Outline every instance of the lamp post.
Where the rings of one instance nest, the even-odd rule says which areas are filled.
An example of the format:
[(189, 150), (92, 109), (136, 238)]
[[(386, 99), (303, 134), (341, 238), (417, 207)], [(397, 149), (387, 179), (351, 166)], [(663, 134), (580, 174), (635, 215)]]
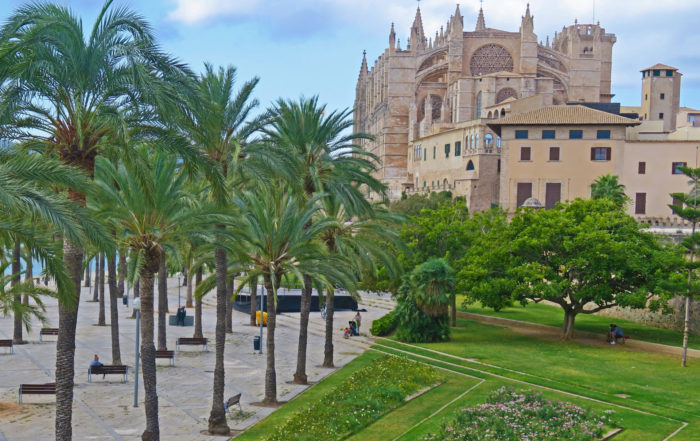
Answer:
[(134, 309), (136, 312), (136, 322), (135, 355), (135, 369), (134, 392), (134, 407), (138, 407), (138, 395), (139, 373), (139, 360), (140, 356), (139, 352), (140, 326), (140, 297), (135, 297), (132, 303)]
[[(260, 356), (263, 352), (262, 350), (263, 344), (263, 325), (265, 298), (264, 299), (265, 293), (265, 289), (264, 287), (261, 291), (262, 293), (262, 297), (261, 297), (259, 321), (260, 329), (260, 339), (259, 352)], [(257, 282), (255, 285), (255, 289), (257, 290)]]
[(179, 272), (177, 273), (178, 281), (178, 310), (180, 309), (181, 305), (181, 273)]

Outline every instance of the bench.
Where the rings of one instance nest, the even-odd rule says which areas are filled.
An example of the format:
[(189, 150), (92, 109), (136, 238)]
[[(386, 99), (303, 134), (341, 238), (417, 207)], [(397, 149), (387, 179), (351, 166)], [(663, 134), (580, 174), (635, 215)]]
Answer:
[(93, 374), (96, 375), (102, 374), (103, 376), (109, 374), (118, 374), (123, 376), (123, 382), (128, 383), (128, 367), (125, 365), (104, 365), (102, 366), (90, 366), (88, 369), (88, 382), (91, 382), (91, 378)]
[(21, 384), (19, 388), (19, 404), (22, 404), (22, 398), (23, 394), (56, 394), (56, 383), (47, 383), (45, 384)]
[[(184, 326), (188, 327), (190, 326), (194, 326), (194, 316), (189, 316), (189, 315), (184, 317), (184, 321)], [(177, 315), (170, 315), (169, 318), (169, 325), (172, 326), (178, 326), (177, 319)], [(183, 325), (179, 325), (179, 326), (183, 326)]]
[(208, 342), (207, 338), (189, 338), (181, 337), (176, 340), (176, 349), (179, 353), (181, 345), (204, 345), (206, 351), (208, 351)]
[(158, 359), (170, 359), (170, 365), (174, 367), (174, 351), (168, 350), (156, 350), (156, 354), (155, 358)]
[(239, 394), (233, 396), (228, 399), (224, 404), (224, 408), (227, 413), (233, 418), (233, 417), (230, 413), (231, 409), (233, 406), (238, 405), (239, 407), (239, 412), (242, 413), (242, 409), (240, 401), (241, 396), (240, 392)]
[(58, 333), (59, 329), (57, 328), (42, 328), (40, 331), (40, 341), (43, 341), (43, 336), (47, 335), (58, 336)]
[(0, 347), (9, 347), (10, 349), (10, 354), (14, 354), (13, 341), (10, 339), (6, 339), (8, 340), (0, 340)]

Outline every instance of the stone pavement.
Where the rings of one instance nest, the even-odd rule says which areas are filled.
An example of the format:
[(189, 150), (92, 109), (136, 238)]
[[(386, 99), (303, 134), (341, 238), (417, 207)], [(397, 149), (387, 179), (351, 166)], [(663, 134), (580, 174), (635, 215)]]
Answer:
[[(110, 326), (97, 327), (98, 303), (88, 302), (93, 297), (87, 288), (82, 288), (76, 346), (76, 369), (73, 414), (73, 440), (138, 440), (145, 426), (143, 381), (139, 379), (139, 408), (133, 408), (134, 390), (135, 320), (131, 319), (132, 308), (118, 303), (122, 363), (130, 366), (129, 383), (123, 384), (119, 375), (94, 376), (92, 384), (87, 382), (87, 366), (95, 353), (106, 365), (111, 363)], [(210, 339), (210, 352), (204, 352), (198, 347), (184, 347), (176, 356), (174, 368), (169, 366), (169, 360), (157, 360), (157, 377), (161, 439), (165, 441), (175, 440), (192, 441), (209, 440), (214, 437), (203, 435), (211, 406), (214, 359), (215, 295), (208, 294), (203, 309), (203, 328), (205, 336)], [(18, 388), (20, 383), (45, 383), (54, 381), (55, 361), (55, 337), (45, 337), (44, 342), (39, 342), (40, 323), (36, 323), (30, 333), (25, 333), (26, 345), (15, 346), (15, 355), (0, 347), (0, 441), (25, 441), (53, 440), (56, 396), (26, 395), (22, 405), (18, 405)], [(232, 429), (243, 430), (269, 414), (275, 409), (251, 406), (263, 398), (265, 356), (253, 351), (253, 336), (259, 335), (259, 328), (248, 326), (249, 316), (233, 310), (234, 334), (228, 334), (225, 354), (226, 398), (241, 392), (243, 413), (228, 422)], [(278, 399), (287, 401), (305, 390), (306, 386), (288, 384), (295, 369), (298, 338), (298, 314), (279, 314), (276, 335), (276, 360), (278, 384)], [(342, 330), (355, 313), (350, 311), (337, 311), (335, 317), (337, 331), (334, 340), (336, 366), (342, 366), (363, 352), (371, 342), (365, 337), (342, 339)], [(323, 360), (324, 324), (319, 313), (311, 313), (307, 367), (310, 381), (318, 381), (334, 371), (318, 367)], [(368, 295), (362, 298), (360, 309), (364, 308), (362, 334), (366, 333), (372, 321), (393, 308), (393, 302), (387, 297)], [(168, 349), (175, 349), (176, 337), (192, 337), (193, 327), (175, 327), (167, 326)], [(169, 279), (169, 308), (174, 315), (177, 307), (177, 279)], [(47, 303), (47, 317), (52, 328), (58, 325), (57, 303), (49, 299)], [(12, 338), (12, 317), (0, 318), (0, 338)], [(109, 322), (109, 305), (107, 301), (106, 316)], [(193, 315), (194, 309), (188, 309), (188, 315)]]

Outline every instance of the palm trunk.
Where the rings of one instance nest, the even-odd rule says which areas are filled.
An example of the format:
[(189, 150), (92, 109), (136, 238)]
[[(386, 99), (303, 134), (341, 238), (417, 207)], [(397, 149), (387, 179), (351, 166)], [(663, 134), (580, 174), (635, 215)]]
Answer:
[(59, 303), (58, 307), (59, 313), (59, 329), (56, 346), (56, 367), (55, 371), (56, 385), (56, 402), (55, 435), (56, 441), (72, 441), (72, 415), (74, 374), (75, 339), (80, 293), (80, 281), (82, 273), (83, 250), (66, 240), (63, 247), (63, 259), (66, 270), (74, 285), (75, 297), (68, 303)]
[(250, 302), (251, 306), (250, 313), (250, 325), (254, 327), (257, 323), (256, 317), (257, 307), (257, 280), (251, 282), (249, 287), (250, 293)]
[(167, 350), (166, 331), (167, 305), (167, 265), (165, 252), (162, 252), (158, 272), (158, 339), (157, 343), (158, 350)]
[[(189, 271), (188, 270), (188, 266), (186, 265), (183, 270), (183, 277), (182, 286), (188, 286), (188, 275)], [(190, 305), (186, 307), (191, 307), (191, 305)]]
[(565, 315), (563, 325), (563, 332), (562, 339), (566, 341), (572, 340), (574, 335), (574, 327), (576, 312), (571, 309), (565, 309)]
[(452, 328), (457, 326), (457, 302), (456, 295), (452, 295), (451, 303), (450, 320)]
[(326, 315), (325, 337), (324, 356), (323, 367), (331, 368), (334, 367), (333, 358), (333, 353), (334, 349), (333, 344), (333, 327), (334, 305), (334, 292), (331, 288), (327, 294), (326, 299)]
[[(157, 392), (154, 335), (154, 271), (148, 269), (149, 263), (147, 262), (140, 275), (141, 289), (141, 333), (142, 337), (141, 348), (142, 373), (145, 392), (145, 398), (146, 428), (142, 435), (142, 441), (159, 441), (158, 400)], [(158, 268), (157, 264), (152, 267)]]
[(225, 320), (226, 324), (226, 333), (233, 333), (232, 314), (232, 300), (234, 289), (234, 282), (235, 278), (231, 277), (228, 282), (227, 286), (226, 303), (226, 316)]
[(123, 298), (125, 291), (125, 277), (127, 272), (126, 253), (122, 251), (119, 252), (118, 273), (118, 285), (117, 283), (118, 291), (118, 296)]
[[(12, 256), (12, 263), (11, 268), (12, 274), (11, 285), (14, 286), (21, 282), (21, 243), (18, 237), (16, 235), (15, 237)], [(23, 344), (23, 328), (22, 315), (16, 312), (13, 317), (14, 321), (13, 344)], [(13, 302), (22, 303), (22, 298), (21, 293), (14, 296)]]
[(297, 364), (296, 371), (293, 378), (293, 382), (299, 384), (308, 384), (308, 378), (306, 372), (307, 346), (308, 342), (308, 328), (312, 290), (312, 284), (310, 275), (304, 275), (303, 282), (304, 282), (301, 295), (300, 320), (300, 325), (297, 356)]
[(100, 262), (99, 285), (99, 307), (98, 326), (106, 326), (105, 317), (105, 254), (101, 252), (100, 257)]
[(266, 347), (267, 351), (266, 358), (266, 362), (265, 384), (264, 388), (265, 395), (263, 400), (263, 404), (270, 405), (277, 405), (276, 392), (277, 392), (276, 385), (275, 350), (275, 340), (274, 342), (276, 319), (276, 312), (274, 294), (270, 274), (264, 276), (264, 282), (267, 293), (267, 300), (266, 304), (267, 308), (267, 334)]
[[(226, 312), (228, 291), (227, 286), (227, 260), (226, 251), (222, 248), (217, 247), (215, 250), (215, 267), (217, 284), (216, 289), (217, 298), (216, 317), (215, 340), (216, 349), (213, 388), (213, 400), (212, 407), (209, 419), (209, 434), (226, 435), (230, 433), (230, 429), (227, 424), (226, 419), (226, 414), (223, 406), (225, 381), (224, 361), (226, 322)], [(217, 228), (223, 228), (221, 225)]]
[[(28, 249), (28, 252), (26, 262), (26, 266), (25, 281), (33, 285), (33, 267), (32, 256)], [(28, 294), (24, 294), (22, 301), (23, 305), (29, 305), (29, 298)]]
[[(195, 300), (195, 320), (194, 333), (193, 338), (203, 338), (202, 323), (202, 298), (198, 297)], [(195, 282), (197, 287), (202, 281), (202, 268), (200, 267), (197, 271), (196, 276), (196, 280)]]
[(93, 294), (92, 301), (96, 303), (99, 299), (99, 264), (100, 260), (99, 257), (99, 253), (98, 253), (95, 258), (95, 274), (93, 290)]
[(110, 314), (111, 336), (112, 358), (112, 365), (121, 365), (119, 335), (118, 310), (118, 299), (119, 295), (116, 277), (116, 251), (110, 251), (107, 256), (108, 278), (108, 282), (110, 302)]
[(90, 268), (91, 260), (92, 259), (88, 258), (86, 263), (85, 274), (85, 282), (84, 286), (86, 287), (90, 287), (91, 285), (91, 275)]
[(183, 286), (187, 286), (186, 303), (186, 308), (192, 308), (193, 306), (193, 294), (192, 283), (187, 284), (187, 275), (189, 272), (188, 266), (186, 266), (184, 272), (185, 273), (184, 284)]

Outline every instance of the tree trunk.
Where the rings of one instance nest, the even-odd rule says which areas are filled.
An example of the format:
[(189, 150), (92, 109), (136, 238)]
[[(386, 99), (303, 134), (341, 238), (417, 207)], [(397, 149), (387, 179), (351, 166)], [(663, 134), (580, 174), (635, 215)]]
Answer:
[(250, 282), (249, 290), (250, 292), (250, 302), (251, 306), (250, 315), (250, 326), (256, 326), (257, 322), (256, 318), (257, 306), (257, 286), (258, 288), (257, 280)]
[(683, 341), (682, 358), (682, 367), (686, 367), (687, 363), (687, 351), (689, 339), (691, 316), (692, 296), (688, 295), (685, 298), (685, 306), (684, 329)]
[[(155, 348), (154, 341), (154, 271), (148, 269), (149, 263), (147, 262), (140, 275), (141, 315), (141, 333), (142, 337), (141, 350), (142, 374), (145, 392), (145, 398), (146, 428), (142, 435), (142, 441), (159, 441), (158, 400), (156, 382)], [(152, 265), (157, 269), (158, 265)]]
[(186, 308), (192, 308), (193, 306), (193, 294), (192, 283), (187, 284), (187, 275), (189, 272), (188, 267), (186, 266), (184, 271), (185, 275), (184, 282), (185, 282), (183, 286), (187, 286), (186, 303)]
[[(186, 265), (183, 270), (183, 277), (182, 286), (188, 286), (188, 275), (189, 271), (188, 270), (188, 266)], [(191, 305), (187, 306), (186, 304), (186, 307), (191, 307)]]
[(105, 317), (105, 254), (101, 252), (100, 257), (100, 263), (99, 286), (99, 307), (98, 326), (106, 326)]
[(91, 267), (90, 269), (91, 260), (92, 259), (88, 258), (85, 270), (85, 282), (84, 286), (86, 287), (90, 287), (91, 285)]
[(231, 277), (228, 282), (227, 286), (226, 303), (226, 316), (225, 320), (226, 324), (226, 333), (233, 333), (232, 314), (232, 300), (234, 289), (234, 283), (235, 277)]
[(298, 345), (296, 371), (293, 378), (293, 382), (297, 384), (308, 384), (308, 378), (306, 372), (307, 346), (308, 342), (308, 328), (312, 290), (312, 283), (310, 275), (303, 275), (303, 285), (301, 295), (300, 318), (300, 325)]
[(110, 251), (107, 256), (108, 278), (108, 283), (110, 302), (110, 314), (111, 336), (112, 358), (112, 365), (121, 365), (119, 334), (118, 311), (118, 299), (119, 295), (116, 277), (116, 251)]
[(75, 339), (80, 293), (80, 283), (82, 272), (83, 250), (66, 240), (63, 247), (63, 259), (67, 273), (73, 282), (76, 296), (67, 303), (59, 303), (58, 307), (59, 315), (59, 329), (56, 346), (56, 367), (55, 371), (56, 387), (56, 402), (55, 435), (56, 441), (70, 441), (72, 437), (72, 415), (74, 374)]
[(572, 340), (574, 335), (574, 329), (575, 317), (577, 313), (573, 310), (565, 309), (565, 315), (563, 325), (563, 332), (562, 339), (566, 341)]
[(166, 331), (167, 305), (167, 265), (165, 252), (163, 251), (160, 258), (158, 273), (158, 335), (157, 346), (158, 350), (167, 350)]
[[(25, 275), (25, 282), (29, 283), (33, 285), (33, 265), (31, 252), (27, 248), (26, 270)], [(24, 294), (22, 301), (23, 305), (29, 305), (29, 298), (28, 294)]]
[(126, 253), (122, 251), (119, 252), (118, 273), (118, 296), (123, 298), (125, 291), (125, 279), (127, 271)]
[[(195, 318), (194, 333), (193, 338), (203, 338), (202, 323), (202, 297), (195, 297)], [(197, 270), (196, 275), (195, 283), (197, 287), (202, 281), (202, 269), (201, 267)]]
[(450, 323), (451, 327), (456, 327), (457, 325), (457, 300), (456, 295), (452, 295), (451, 304), (450, 319)]
[[(230, 429), (227, 424), (226, 419), (226, 414), (223, 406), (225, 381), (224, 360), (227, 306), (228, 289), (227, 288), (227, 260), (226, 251), (222, 248), (216, 247), (215, 252), (216, 290), (217, 297), (215, 338), (216, 346), (213, 391), (213, 401), (210, 416), (208, 421), (209, 425), (209, 434), (226, 435), (230, 433)], [(220, 226), (217, 228), (224, 228)]]
[(98, 302), (99, 300), (99, 286), (100, 258), (99, 259), (100, 254), (98, 253), (95, 257), (95, 280), (93, 288), (93, 296), (92, 301), (94, 302)]
[(333, 358), (333, 327), (334, 305), (334, 291), (330, 290), (327, 294), (326, 301), (327, 308), (326, 309), (325, 344), (324, 349), (324, 360), (322, 366), (330, 368), (334, 367)]
[(267, 351), (266, 358), (266, 362), (265, 385), (264, 389), (265, 395), (262, 403), (268, 405), (277, 405), (276, 392), (275, 345), (274, 337), (275, 333), (276, 317), (275, 298), (270, 274), (263, 275), (265, 287), (267, 291), (267, 300), (266, 304), (267, 308), (267, 334), (266, 347)]
[[(14, 244), (13, 248), (11, 269), (12, 273), (11, 285), (14, 286), (21, 282), (21, 243), (18, 237), (14, 236)], [(15, 312), (13, 317), (14, 321), (13, 344), (23, 344), (23, 329), (22, 314)], [(21, 294), (16, 294), (12, 300), (17, 303), (22, 303), (22, 298)]]

